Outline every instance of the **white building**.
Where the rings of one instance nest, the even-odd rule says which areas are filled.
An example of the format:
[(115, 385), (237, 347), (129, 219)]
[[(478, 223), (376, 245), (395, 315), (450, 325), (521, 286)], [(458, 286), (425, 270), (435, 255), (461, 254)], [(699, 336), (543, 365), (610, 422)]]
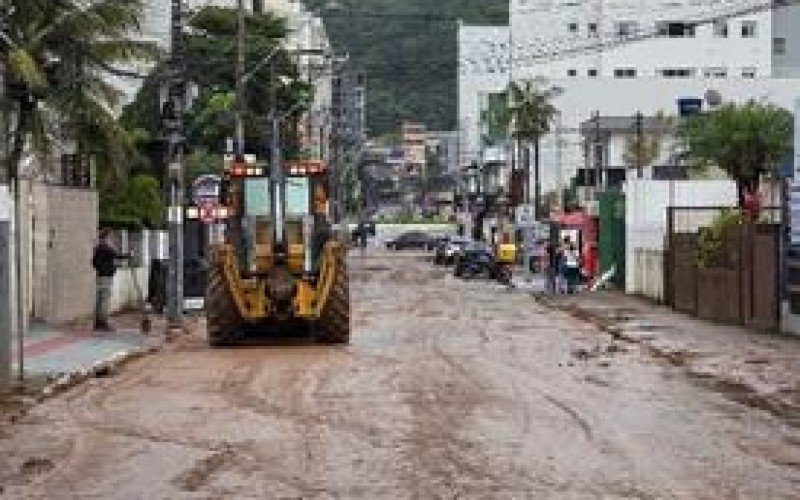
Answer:
[[(724, 102), (742, 102), (752, 99), (770, 102), (791, 109), (793, 100), (800, 91), (800, 5), (771, 9), (769, 0), (675, 0), (655, 2), (651, 0), (575, 0), (568, 2), (545, 0), (510, 0), (510, 29), (504, 37), (498, 27), (493, 47), (476, 42), (477, 28), (462, 27), (459, 39), (460, 50), (459, 111), (463, 151), (480, 150), (479, 119), (488, 93), (500, 91), (507, 81), (541, 78), (544, 85), (558, 87), (562, 94), (553, 102), (561, 113), (553, 127), (559, 130), (542, 140), (541, 160), (544, 189), (553, 188), (570, 178), (583, 163), (583, 154), (577, 126), (596, 111), (605, 116), (632, 116), (639, 111), (648, 116), (661, 111), (674, 115), (677, 110), (676, 99), (683, 97), (704, 97), (709, 89), (718, 92)], [(513, 64), (490, 73), (481, 67), (481, 61), (499, 60), (512, 59)]]
[(459, 165), (464, 166), (480, 158), (481, 112), (487, 108), (489, 94), (503, 91), (508, 86), (511, 77), (509, 53), (510, 33), (507, 26), (479, 26), (459, 24), (458, 39), (459, 73), (458, 79), (459, 95), (458, 111), (459, 121), (458, 127), (459, 137)]
[[(800, 38), (796, 35), (800, 22), (800, 6), (771, 9), (766, 7), (774, 3), (768, 0), (676, 0), (664, 1), (642, 0), (580, 0), (556, 4), (548, 0), (510, 0), (510, 16), (515, 72), (522, 76), (543, 76), (549, 78), (709, 78), (744, 78), (800, 76)], [(607, 44), (603, 50), (595, 50), (599, 43)], [(561, 56), (544, 57), (559, 51)]]

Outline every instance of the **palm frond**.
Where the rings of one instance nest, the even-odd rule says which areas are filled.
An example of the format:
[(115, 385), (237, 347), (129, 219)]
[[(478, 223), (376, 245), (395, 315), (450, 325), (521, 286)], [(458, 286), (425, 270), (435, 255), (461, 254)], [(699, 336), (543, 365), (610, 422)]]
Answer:
[(99, 61), (106, 63), (131, 62), (135, 61), (146, 62), (156, 62), (163, 54), (156, 43), (130, 39), (117, 39), (113, 40), (104, 40), (91, 43), (87, 49), (93, 59)]
[(35, 59), (34, 56), (24, 49), (15, 49), (10, 51), (8, 58), (8, 67), (12, 80), (33, 88), (41, 88), (47, 84), (47, 79), (45, 74), (40, 66)]

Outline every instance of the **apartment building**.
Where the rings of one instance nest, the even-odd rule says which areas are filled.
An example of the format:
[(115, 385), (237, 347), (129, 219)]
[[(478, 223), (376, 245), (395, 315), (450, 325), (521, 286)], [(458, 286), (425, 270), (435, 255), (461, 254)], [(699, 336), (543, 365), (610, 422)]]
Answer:
[(705, 96), (720, 96), (722, 102), (744, 102), (750, 99), (777, 104), (791, 110), (800, 85), (800, 6), (765, 0), (510, 0), (510, 28), (462, 27), (459, 36), (459, 123), (461, 134), (462, 166), (477, 157), (481, 147), (481, 121), (493, 93), (501, 92), (509, 81), (535, 80), (545, 87), (555, 87), (560, 95), (553, 100), (560, 113), (553, 124), (554, 132), (541, 139), (542, 182), (546, 191), (569, 179), (582, 166), (584, 146), (578, 127), (595, 112), (604, 116), (633, 117), (638, 111), (647, 116), (660, 112), (676, 115), (678, 98), (703, 98), (706, 109), (717, 100), (705, 101)]
[[(800, 38), (796, 35), (800, 24), (800, 5), (779, 7), (780, 2), (764, 0), (617, 0), (571, 0), (567, 1), (531, 0), (510, 0), (511, 53), (515, 72), (522, 76), (542, 76), (548, 78), (703, 78), (711, 80), (729, 78), (800, 77)], [(565, 55), (556, 56), (551, 54), (567, 51)], [(597, 50), (597, 44), (603, 44), (602, 50)]]
[(459, 115), (458, 128), (459, 143), (458, 147), (459, 165), (464, 166), (481, 159), (481, 139), (483, 123), (480, 114), (488, 108), (491, 95), (504, 91), (512, 79), (510, 63), (510, 31), (508, 26), (470, 25), (460, 23), (458, 33), (458, 93), (459, 97), (458, 110)]

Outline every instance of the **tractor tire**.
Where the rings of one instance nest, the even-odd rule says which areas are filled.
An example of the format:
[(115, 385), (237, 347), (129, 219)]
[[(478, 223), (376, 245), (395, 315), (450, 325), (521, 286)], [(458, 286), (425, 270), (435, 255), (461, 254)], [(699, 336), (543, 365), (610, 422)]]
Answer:
[(228, 288), (220, 267), (215, 265), (209, 272), (205, 303), (208, 343), (213, 347), (230, 345), (235, 339), (236, 330), (241, 324), (234, 301)]
[(320, 318), (321, 333), (320, 341), (331, 344), (345, 344), (350, 342), (350, 302), (348, 278), (344, 254), (338, 257), (336, 276), (327, 300), (322, 310)]

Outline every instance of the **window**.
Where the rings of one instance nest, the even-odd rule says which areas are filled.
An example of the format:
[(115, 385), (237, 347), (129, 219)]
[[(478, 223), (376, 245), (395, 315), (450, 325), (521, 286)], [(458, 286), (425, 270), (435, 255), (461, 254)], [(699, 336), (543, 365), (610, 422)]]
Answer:
[(615, 28), (615, 34), (620, 37), (627, 37), (631, 36), (635, 34), (637, 30), (637, 23), (633, 21), (621, 21), (616, 23)]
[(589, 23), (588, 26), (589, 35), (593, 37), (597, 36), (598, 31), (598, 27), (597, 23)]
[(578, 31), (578, 23), (574, 22), (572, 22), (568, 24), (568, 31), (571, 33), (577, 33)]
[(589, 77), (596, 77), (598, 73), (597, 69), (589, 69), (587, 73)]
[(703, 70), (703, 76), (706, 78), (727, 78), (727, 69), (722, 67), (710, 67)]
[(756, 77), (756, 69), (751, 67), (749, 68), (743, 68), (742, 71), (742, 78), (748, 79), (752, 79)]
[(728, 38), (728, 26), (727, 21), (723, 20), (718, 20), (713, 22), (713, 33), (715, 37), (724, 38)]
[(773, 38), (773, 53), (776, 55), (782, 55), (786, 54), (786, 38)]
[(741, 27), (741, 34), (742, 38), (756, 38), (757, 25), (757, 21), (743, 21)]
[(657, 31), (659, 36), (673, 38), (677, 38), (694, 37), (696, 24), (685, 22), (658, 22), (656, 25)]
[(636, 69), (630, 68), (616, 68), (614, 71), (614, 78), (636, 78)]
[(575, 69), (569, 69), (567, 72), (568, 76), (573, 77), (577, 76), (577, 70)]
[(657, 72), (659, 75), (665, 78), (688, 78), (693, 76), (694, 70), (690, 68), (666, 68), (664, 69), (659, 69)]

